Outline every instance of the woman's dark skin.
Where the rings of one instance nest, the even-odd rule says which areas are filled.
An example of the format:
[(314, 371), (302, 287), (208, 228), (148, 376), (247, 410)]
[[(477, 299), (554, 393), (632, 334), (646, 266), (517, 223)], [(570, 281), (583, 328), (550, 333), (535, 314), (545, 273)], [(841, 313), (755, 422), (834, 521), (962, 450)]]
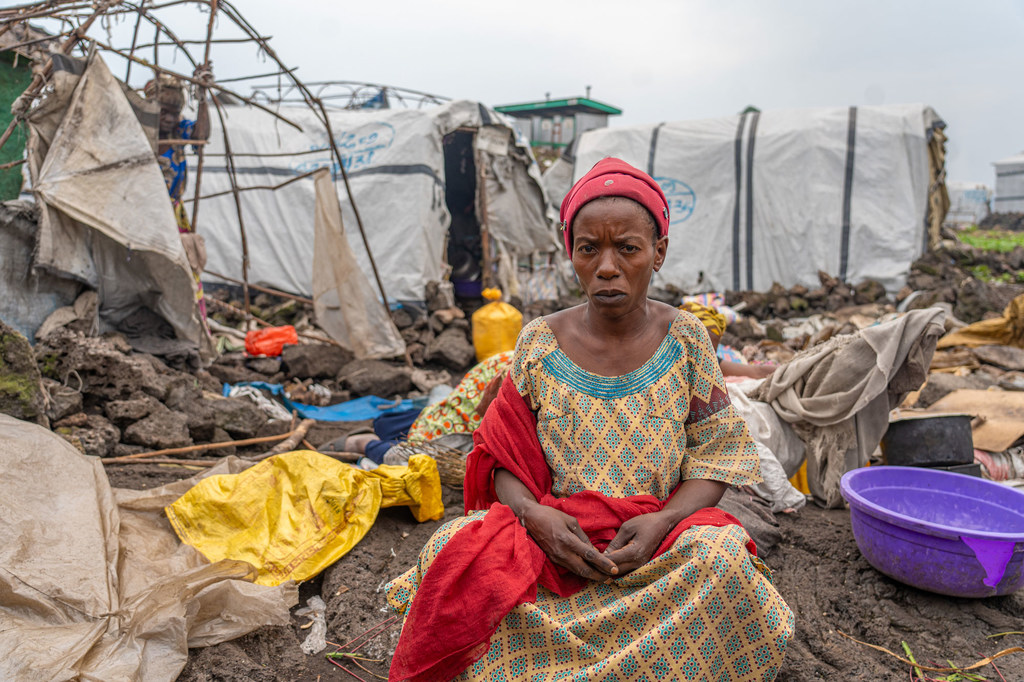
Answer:
[[(638, 369), (657, 351), (678, 311), (674, 308), (646, 297), (651, 277), (664, 263), (668, 237), (653, 238), (653, 219), (640, 204), (621, 197), (606, 197), (587, 203), (577, 214), (572, 225), (572, 263), (588, 301), (584, 305), (555, 313), (546, 319), (562, 350), (577, 366), (592, 373), (607, 376), (620, 376)], [(497, 470), (494, 479), (497, 498), (510, 507), (533, 538), (553, 562), (585, 578), (606, 583), (645, 564), (671, 529), (696, 510), (717, 504), (726, 489), (726, 483), (697, 479), (687, 480), (661, 511), (642, 515), (625, 522), (604, 552), (599, 552), (589, 541), (575, 518), (556, 509), (538, 503), (526, 486), (507, 470)]]

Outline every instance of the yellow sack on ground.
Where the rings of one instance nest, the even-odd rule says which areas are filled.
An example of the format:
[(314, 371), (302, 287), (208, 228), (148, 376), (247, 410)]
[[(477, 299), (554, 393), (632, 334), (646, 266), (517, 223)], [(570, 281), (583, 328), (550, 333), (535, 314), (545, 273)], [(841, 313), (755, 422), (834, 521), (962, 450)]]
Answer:
[(440, 519), (444, 512), (436, 463), (429, 457), (411, 457), (409, 466), (390, 466), (367, 472), (313, 451), (296, 451), (273, 456), (237, 474), (211, 476), (201, 481), (164, 510), (181, 541), (197, 549), (211, 562), (227, 559), (246, 561), (257, 569), (256, 583), (273, 586), (289, 580), (301, 581), (314, 576), (349, 552), (371, 528), (381, 506), (410, 505), (417, 520)]
[(1024, 348), (1024, 293), (1010, 301), (1001, 318), (982, 320), (952, 332), (941, 338), (936, 345), (938, 349), (959, 346), (974, 347), (988, 345), (1003, 345)]

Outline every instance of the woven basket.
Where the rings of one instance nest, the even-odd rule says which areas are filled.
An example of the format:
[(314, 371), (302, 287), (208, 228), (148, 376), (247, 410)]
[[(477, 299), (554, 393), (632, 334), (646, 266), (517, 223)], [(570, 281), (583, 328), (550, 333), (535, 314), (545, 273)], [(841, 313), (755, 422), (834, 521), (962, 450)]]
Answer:
[(416, 442), (405, 441), (392, 446), (392, 450), (398, 450), (409, 456), (416, 454), (428, 455), (436, 460), (441, 483), (452, 488), (462, 489), (464, 483), (467, 453), (460, 450), (428, 441)]

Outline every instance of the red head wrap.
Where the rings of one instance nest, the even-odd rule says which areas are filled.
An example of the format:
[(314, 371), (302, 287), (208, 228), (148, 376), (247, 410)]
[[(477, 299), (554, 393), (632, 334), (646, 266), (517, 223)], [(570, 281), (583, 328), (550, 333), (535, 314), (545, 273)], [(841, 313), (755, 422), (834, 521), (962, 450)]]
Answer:
[(584, 205), (598, 198), (613, 196), (624, 197), (635, 201), (645, 207), (654, 218), (661, 237), (667, 236), (669, 228), (669, 216), (668, 205), (665, 195), (656, 181), (646, 173), (617, 158), (605, 158), (599, 162), (571, 188), (561, 204), (560, 217), (565, 245), (567, 252), (571, 257), (571, 231), (574, 217)]

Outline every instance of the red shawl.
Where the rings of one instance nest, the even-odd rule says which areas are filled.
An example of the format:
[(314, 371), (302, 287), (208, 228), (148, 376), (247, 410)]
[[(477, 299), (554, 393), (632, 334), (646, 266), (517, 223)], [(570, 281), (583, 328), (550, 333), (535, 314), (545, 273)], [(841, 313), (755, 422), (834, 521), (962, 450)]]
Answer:
[[(523, 482), (540, 503), (556, 508), (576, 518), (594, 546), (602, 552), (624, 522), (637, 515), (661, 510), (665, 503), (650, 495), (614, 499), (588, 490), (561, 499), (551, 496), (551, 475), (536, 435), (536, 418), (508, 376), (474, 436), (475, 448), (468, 457), (464, 493), (466, 511), (489, 509), (482, 521), (468, 524), (453, 536), (433, 561), (421, 583), (407, 615), (390, 670), (390, 680), (420, 682), (452, 679), (485, 653), (501, 620), (518, 604), (535, 602), (537, 583), (566, 598), (586, 586), (588, 581), (551, 562), (520, 524), (510, 508), (497, 500), (492, 479), (496, 469), (507, 469)], [(694, 525), (724, 526), (740, 522), (717, 508), (704, 508), (683, 520), (669, 533), (655, 552), (655, 556), (667, 551), (682, 532)], [(753, 541), (747, 542), (748, 551), (757, 554)]]

